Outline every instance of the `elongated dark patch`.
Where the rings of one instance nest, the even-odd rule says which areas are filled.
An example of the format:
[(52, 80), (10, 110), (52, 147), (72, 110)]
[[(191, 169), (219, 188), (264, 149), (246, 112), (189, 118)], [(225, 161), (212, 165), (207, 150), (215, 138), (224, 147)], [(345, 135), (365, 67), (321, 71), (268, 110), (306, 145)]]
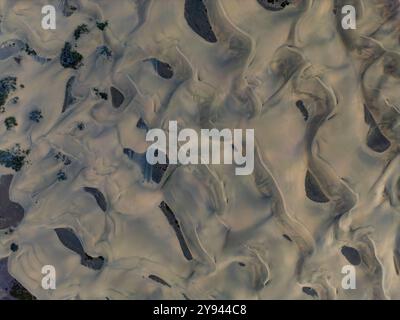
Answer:
[(381, 153), (385, 152), (391, 145), (390, 141), (383, 135), (371, 113), (366, 105), (364, 104), (364, 122), (370, 126), (370, 128), (367, 135), (367, 141), (366, 143), (369, 148), (376, 152)]
[(11, 227), (16, 227), (22, 220), (24, 216), (24, 210), (22, 206), (17, 203), (10, 200), (9, 197), (9, 189), (11, 182), (13, 178), (13, 175), (3, 175), (0, 179), (0, 229), (3, 229)]
[(72, 95), (71, 90), (75, 80), (75, 76), (72, 76), (68, 79), (65, 90), (64, 100), (62, 108), (62, 113), (66, 111), (70, 105), (71, 105), (75, 102), (75, 98)]
[(302, 114), (305, 121), (307, 121), (309, 117), (309, 115), (308, 111), (305, 106), (302, 100), (298, 100), (297, 102), (296, 100), (296, 106), (300, 111)]
[(159, 76), (165, 79), (169, 79), (173, 77), (174, 73), (172, 67), (168, 63), (164, 62), (161, 61), (155, 58), (153, 58), (149, 60), (151, 61), (151, 62), (155, 71), (156, 71)]
[(148, 278), (163, 285), (171, 288), (170, 284), (166, 282), (166, 281), (159, 277), (153, 274), (151, 274), (147, 277), (150, 277)]
[(206, 7), (202, 0), (185, 0), (184, 12), (184, 16), (188, 24), (194, 32), (210, 43), (216, 43), (217, 41), (216, 35), (215, 35), (209, 20)]
[(100, 270), (104, 263), (104, 259), (102, 256), (96, 257), (91, 257), (85, 252), (80, 240), (76, 235), (72, 229), (66, 228), (57, 228), (53, 230), (55, 231), (60, 241), (65, 247), (78, 254), (81, 258), (81, 264), (84, 266), (94, 270)]
[(396, 251), (398, 250), (394, 250), (393, 260), (394, 264), (395, 271), (397, 275), (399, 275), (400, 269), (400, 256), (398, 252)]
[[(161, 164), (157, 163), (153, 165), (149, 164), (146, 159), (146, 153), (137, 153), (133, 150), (129, 148), (124, 148), (123, 153), (128, 156), (128, 158), (136, 162), (141, 168), (143, 174), (146, 181), (150, 181), (150, 179), (157, 183), (160, 183), (164, 174), (168, 167), (169, 163), (168, 157), (166, 155), (166, 164)], [(159, 150), (155, 150), (155, 156), (157, 156), (159, 152), (163, 152)]]
[(124, 101), (124, 96), (121, 91), (120, 91), (116, 88), (112, 86), (111, 85), (110, 89), (112, 104), (114, 108), (119, 108), (122, 104)]
[(306, 286), (302, 288), (302, 291), (306, 294), (314, 298), (318, 297), (318, 294), (315, 289)]
[(369, 125), (375, 125), (375, 121), (372, 115), (365, 104), (364, 105), (364, 122)]
[(376, 126), (371, 126), (371, 127), (367, 135), (367, 146), (377, 153), (382, 153), (386, 151), (390, 146), (391, 144), (389, 140), (383, 135), (379, 128), (375, 125)]
[(137, 128), (142, 129), (147, 131), (149, 130), (148, 126), (142, 118), (139, 118), (139, 119), (136, 125)]
[(175, 215), (169, 207), (164, 201), (162, 201), (159, 206), (162, 211), (175, 232), (184, 255), (187, 260), (192, 260), (193, 258), (185, 240), (178, 221), (175, 217)]
[(344, 245), (341, 249), (341, 252), (343, 255), (348, 261), (350, 263), (353, 265), (359, 265), (361, 262), (361, 257), (357, 249), (351, 247), (345, 246)]
[(101, 210), (105, 212), (107, 209), (107, 203), (103, 193), (96, 188), (90, 187), (84, 187), (84, 191), (87, 192), (92, 195), (95, 199), (98, 205), (101, 209)]
[(329, 200), (320, 187), (318, 182), (314, 177), (310, 171), (307, 171), (305, 179), (305, 189), (307, 197), (311, 200), (320, 203), (324, 203), (329, 202)]

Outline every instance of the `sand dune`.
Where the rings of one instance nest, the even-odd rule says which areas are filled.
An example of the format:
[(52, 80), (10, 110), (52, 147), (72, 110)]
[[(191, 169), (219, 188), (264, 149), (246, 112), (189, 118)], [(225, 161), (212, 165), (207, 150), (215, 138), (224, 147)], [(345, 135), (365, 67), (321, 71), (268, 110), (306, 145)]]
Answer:
[[(400, 299), (400, 90), (400, 2), (385, 0), (304, 0), (282, 1), (246, 0), (34, 0), (0, 0), (0, 114), (0, 275), (0, 298), (10, 297), (4, 286), (14, 279), (37, 299)], [(235, 164), (151, 165), (146, 162), (146, 131), (155, 128), (167, 129), (169, 121), (177, 121), (179, 128), (206, 129), (255, 129), (254, 171), (251, 175), (235, 176)], [(41, 7), (50, 3), (56, 7), (56, 30), (41, 29)], [(358, 28), (343, 30), (341, 9), (346, 3), (356, 7)], [(48, 291), (41, 286), (43, 265), (55, 266), (57, 289)], [(356, 289), (344, 289), (342, 267), (351, 265), (356, 272)]]

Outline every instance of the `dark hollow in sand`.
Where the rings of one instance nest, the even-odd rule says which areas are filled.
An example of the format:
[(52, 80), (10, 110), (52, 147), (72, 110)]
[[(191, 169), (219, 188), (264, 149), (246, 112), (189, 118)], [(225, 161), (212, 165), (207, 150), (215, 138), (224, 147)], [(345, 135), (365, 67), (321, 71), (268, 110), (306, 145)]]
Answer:
[(159, 76), (165, 79), (171, 79), (173, 76), (174, 75), (172, 67), (168, 63), (164, 62), (161, 61), (155, 58), (150, 59), (150, 60), (155, 70)]
[(390, 141), (384, 136), (377, 125), (375, 120), (365, 104), (364, 105), (364, 122), (370, 126), (370, 128), (367, 135), (367, 141), (366, 143), (369, 148), (376, 152), (381, 153), (385, 152), (391, 145)]
[(57, 228), (53, 230), (55, 231), (61, 243), (67, 248), (80, 255), (81, 259), (81, 264), (84, 266), (94, 270), (100, 270), (104, 263), (104, 259), (102, 256), (96, 257), (91, 257), (85, 252), (80, 240), (76, 235), (72, 229), (66, 228)]
[(13, 178), (13, 175), (3, 175), (0, 179), (0, 229), (3, 229), (11, 227), (16, 227), (22, 220), (24, 216), (24, 210), (22, 206), (17, 203), (10, 201), (9, 196), (9, 189), (11, 182)]
[(318, 295), (318, 294), (315, 289), (306, 286), (302, 288), (302, 291), (306, 294), (314, 298), (319, 296)]
[(92, 195), (95, 199), (98, 205), (101, 209), (101, 210), (105, 212), (107, 209), (107, 203), (103, 193), (96, 188), (90, 187), (84, 187), (84, 191)]
[(149, 129), (149, 128), (147, 124), (146, 124), (142, 118), (139, 118), (139, 119), (136, 125), (137, 128), (146, 130), (147, 132)]
[(344, 245), (341, 249), (341, 252), (343, 255), (348, 261), (350, 263), (353, 265), (359, 265), (361, 262), (361, 257), (357, 249), (351, 247), (345, 246)]
[(72, 96), (71, 91), (75, 80), (75, 76), (71, 76), (68, 80), (66, 84), (64, 99), (62, 110), (62, 113), (66, 111), (70, 105), (71, 105), (75, 102), (75, 98)]
[(210, 43), (216, 43), (217, 39), (212, 29), (208, 16), (206, 7), (202, 0), (185, 0), (184, 16), (188, 24), (194, 32)]
[(185, 240), (178, 221), (175, 216), (175, 215), (169, 207), (164, 201), (162, 201), (159, 206), (162, 211), (175, 232), (184, 255), (187, 260), (192, 260), (193, 258)]
[(123, 94), (116, 88), (112, 86), (111, 85), (110, 89), (112, 104), (114, 108), (119, 108), (122, 104), (124, 100), (125, 99)]
[[(166, 155), (167, 163), (165, 164), (161, 164), (157, 163), (153, 165), (149, 164), (146, 159), (146, 153), (138, 153), (133, 150), (129, 148), (124, 148), (123, 153), (128, 156), (129, 159), (135, 161), (140, 167), (143, 175), (146, 181), (152, 180), (156, 183), (160, 183), (165, 172), (167, 170), (169, 161)], [(156, 149), (156, 155), (161, 151)]]
[(306, 174), (305, 181), (305, 186), (306, 196), (311, 200), (315, 202), (322, 203), (330, 202), (329, 201), (329, 199), (324, 193), (320, 187), (318, 182), (313, 175), (308, 169)]
[(375, 125), (370, 128), (367, 135), (367, 146), (377, 153), (382, 153), (386, 151), (390, 146), (391, 144), (389, 140), (383, 135), (379, 128)]

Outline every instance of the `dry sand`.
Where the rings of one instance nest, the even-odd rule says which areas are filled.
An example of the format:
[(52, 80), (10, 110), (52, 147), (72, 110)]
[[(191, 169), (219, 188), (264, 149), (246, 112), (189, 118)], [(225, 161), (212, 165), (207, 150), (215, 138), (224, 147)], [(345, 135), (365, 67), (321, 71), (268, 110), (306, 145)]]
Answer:
[[(204, 0), (207, 11), (200, 4), (182, 0), (66, 0), (60, 1), (0, 0), (0, 74), (2, 78), (15, 77), (2, 82), (1, 93), (5, 100), (0, 127), (0, 148), (22, 161), (22, 168), (1, 167), (0, 216), (6, 202), (23, 207), (24, 216), (14, 232), (0, 231), (0, 258), (8, 258), (8, 272), (38, 299), (310, 299), (400, 299), (400, 159), (399, 152), (400, 130), (400, 1), (366, 0), (298, 0), (281, 10), (269, 7), (267, 1), (247, 0)], [(166, 128), (170, 119), (187, 128), (254, 128), (256, 137), (255, 166), (252, 176), (235, 176), (233, 165), (149, 166), (144, 159), (147, 145), (145, 136), (147, 128)], [(52, 2), (57, 8), (57, 30), (42, 30), (41, 25), (41, 6)], [(357, 30), (343, 30), (341, 8), (345, 3), (355, 5), (357, 12)], [(57, 290), (44, 290), (41, 286), (43, 265), (53, 265), (57, 273)], [(355, 265), (357, 288), (347, 291), (341, 286), (344, 265)], [(3, 122), (7, 117), (15, 117), (17, 125), (7, 130)], [(13, 175), (7, 199), (2, 179)], [(95, 22), (109, 22), (101, 31)], [(87, 24), (78, 33), (73, 33), (81, 24)], [(11, 243), (18, 244), (18, 250), (10, 250)]]

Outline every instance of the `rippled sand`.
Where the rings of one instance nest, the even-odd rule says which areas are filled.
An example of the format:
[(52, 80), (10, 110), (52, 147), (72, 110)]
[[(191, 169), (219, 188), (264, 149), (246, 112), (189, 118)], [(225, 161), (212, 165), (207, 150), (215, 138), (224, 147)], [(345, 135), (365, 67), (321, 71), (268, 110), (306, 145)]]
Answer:
[[(177, 0), (64, 0), (60, 1), (0, 0), (0, 164), (0, 298), (8, 298), (10, 282), (18, 283), (39, 299), (400, 299), (400, 54), (400, 1), (391, 0), (297, 0), (282, 8), (281, 1), (245, 0)], [(145, 160), (147, 129), (168, 127), (169, 120), (178, 121), (180, 128), (255, 128), (256, 144), (254, 174), (236, 177), (233, 165), (149, 166)], [(57, 10), (57, 30), (41, 29), (41, 7), (52, 2)], [(357, 30), (342, 30), (342, 5), (353, 4), (357, 11)], [(43, 265), (55, 266), (57, 289), (48, 291), (41, 287)], [(342, 288), (342, 267), (353, 264), (356, 271), (356, 290)]]

